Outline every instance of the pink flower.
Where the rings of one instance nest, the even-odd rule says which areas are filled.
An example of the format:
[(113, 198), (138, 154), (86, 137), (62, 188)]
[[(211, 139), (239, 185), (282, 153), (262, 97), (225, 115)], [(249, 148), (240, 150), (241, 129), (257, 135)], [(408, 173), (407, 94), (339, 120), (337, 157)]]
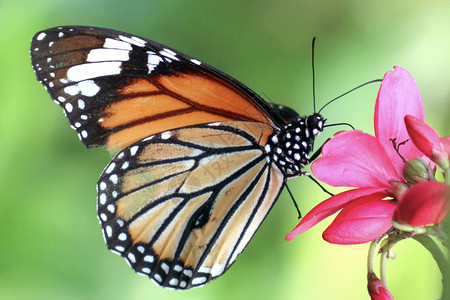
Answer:
[(433, 181), (418, 182), (411, 187), (400, 197), (394, 216), (394, 220), (400, 224), (415, 226), (424, 226), (438, 224), (444, 219), (448, 212), (450, 207), (450, 187), (445, 183)]
[(368, 290), (372, 300), (394, 300), (393, 296), (391, 294), (388, 290), (386, 286), (381, 280), (377, 278), (375, 274), (372, 273), (368, 275)]
[[(393, 144), (393, 138), (397, 145), (408, 140), (409, 136), (404, 123), (404, 116), (409, 115), (414, 116), (420, 120), (424, 119), (423, 105), (419, 91), (411, 75), (405, 70), (396, 66), (394, 71), (385, 73), (376, 101), (374, 122), (375, 136), (356, 130), (339, 133), (323, 146), (321, 157), (312, 164), (311, 169), (316, 178), (332, 186), (348, 186), (357, 188), (336, 195), (324, 201), (315, 207), (309, 212), (286, 238), (288, 240), (307, 230), (325, 218), (343, 209), (324, 233), (324, 238), (330, 242), (340, 244), (352, 244), (363, 243), (373, 240), (384, 233), (391, 227), (390, 223), (395, 207), (389, 200), (383, 200), (397, 188), (393, 183), (403, 183), (402, 169), (405, 163), (396, 151)], [(405, 160), (423, 155), (412, 142), (407, 142), (399, 146), (399, 151)]]

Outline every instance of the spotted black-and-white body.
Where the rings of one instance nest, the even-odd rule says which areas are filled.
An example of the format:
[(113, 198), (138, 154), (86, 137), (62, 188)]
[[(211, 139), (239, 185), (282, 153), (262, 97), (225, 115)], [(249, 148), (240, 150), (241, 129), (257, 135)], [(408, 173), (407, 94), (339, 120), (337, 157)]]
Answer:
[(313, 148), (315, 137), (322, 132), (325, 120), (318, 114), (314, 114), (305, 118), (300, 117), (296, 120), (285, 125), (283, 131), (276, 133), (270, 137), (265, 147), (265, 151), (269, 154), (271, 159), (277, 164), (286, 176), (288, 178), (299, 176), (305, 174), (301, 169), (310, 163), (310, 159), (309, 155)]

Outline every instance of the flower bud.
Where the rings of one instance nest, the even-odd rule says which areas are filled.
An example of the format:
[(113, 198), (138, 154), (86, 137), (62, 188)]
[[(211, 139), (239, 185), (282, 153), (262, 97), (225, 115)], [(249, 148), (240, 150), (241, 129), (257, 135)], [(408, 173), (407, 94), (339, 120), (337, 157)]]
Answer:
[(420, 119), (410, 115), (406, 115), (404, 119), (406, 128), (411, 139), (415, 146), (425, 155), (438, 165), (444, 170), (450, 167), (449, 157), (449, 153), (447, 151), (447, 146), (448, 140), (443, 139), (439, 137), (438, 133), (430, 126)]
[(370, 296), (372, 300), (394, 300), (393, 296), (391, 294), (388, 290), (385, 284), (379, 279), (378, 280), (377, 276), (373, 273), (372, 272), (368, 274), (368, 289)]
[(403, 176), (406, 181), (411, 184), (429, 180), (428, 165), (423, 159), (419, 158), (415, 158), (410, 160), (404, 165), (403, 170)]

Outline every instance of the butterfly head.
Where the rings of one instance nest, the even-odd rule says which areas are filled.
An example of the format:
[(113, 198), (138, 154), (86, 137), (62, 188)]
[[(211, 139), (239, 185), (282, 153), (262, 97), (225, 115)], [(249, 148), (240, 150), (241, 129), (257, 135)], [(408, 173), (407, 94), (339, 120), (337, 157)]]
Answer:
[(307, 117), (306, 120), (306, 125), (313, 135), (316, 136), (322, 132), (324, 127), (324, 124), (326, 120), (320, 114), (316, 113), (315, 113), (312, 115)]

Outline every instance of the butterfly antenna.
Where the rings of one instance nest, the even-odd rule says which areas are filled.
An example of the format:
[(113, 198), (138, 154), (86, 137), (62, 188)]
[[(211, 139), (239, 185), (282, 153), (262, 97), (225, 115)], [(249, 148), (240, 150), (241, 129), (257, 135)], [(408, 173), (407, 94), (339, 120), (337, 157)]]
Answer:
[(320, 109), (318, 113), (320, 114), (321, 111), (327, 106), (333, 102), (355, 90), (360, 88), (366, 85), (377, 82), (381, 82), (383, 80), (381, 79), (377, 79), (375, 80), (369, 81), (358, 86), (346, 92), (335, 98), (331, 100), (327, 103)]
[(314, 37), (312, 41), (312, 67), (313, 85), (313, 105), (314, 113), (316, 113), (316, 107), (315, 90), (315, 60), (314, 56), (315, 50), (315, 43), (316, 37)]
[(326, 127), (341, 126), (350, 126), (348, 127), (352, 128), (352, 130), (356, 130), (355, 129), (350, 123), (346, 123), (342, 122), (343, 123), (336, 123), (324, 125), (324, 129)]

